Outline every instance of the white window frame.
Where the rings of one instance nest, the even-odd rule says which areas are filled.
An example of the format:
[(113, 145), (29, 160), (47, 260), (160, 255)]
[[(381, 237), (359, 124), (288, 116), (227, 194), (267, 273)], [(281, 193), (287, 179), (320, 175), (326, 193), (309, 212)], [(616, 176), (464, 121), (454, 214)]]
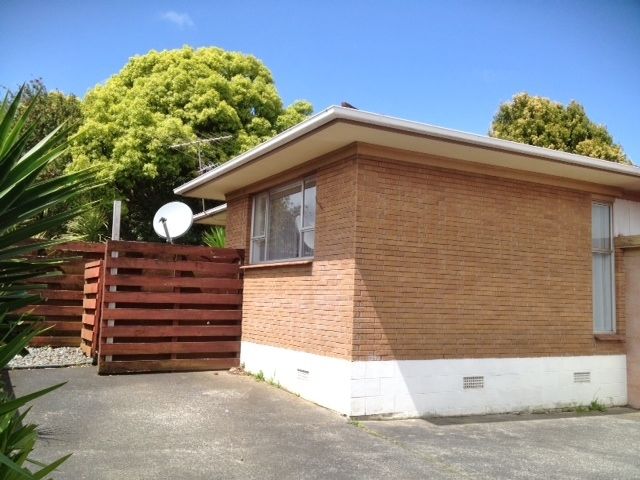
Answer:
[[(304, 232), (314, 231), (315, 238), (315, 217), (313, 226), (301, 226), (304, 222), (305, 188), (306, 183), (312, 181), (316, 181), (315, 177), (305, 177), (300, 180), (281, 185), (272, 189), (261, 192), (253, 196), (252, 204), (251, 223), (251, 230), (249, 258), (251, 264), (263, 264), (312, 260), (314, 256), (309, 256), (303, 257), (302, 255)], [(294, 186), (299, 186), (302, 196), (301, 202), (300, 223), (298, 227), (299, 240), (298, 251), (298, 257), (293, 257), (280, 259), (268, 260), (269, 245), (270, 211), (271, 195), (291, 188)], [(264, 234), (255, 236), (254, 231), (256, 208), (257, 200), (262, 197), (266, 197)], [(264, 244), (265, 260), (254, 261), (253, 256), (254, 240), (264, 240)], [(315, 245), (314, 247), (314, 254), (315, 256)]]
[[(613, 208), (613, 204), (605, 201), (592, 201), (592, 210), (594, 205), (607, 206), (609, 213), (609, 245), (607, 249), (595, 249), (592, 242), (592, 264), (594, 254), (610, 254), (610, 259), (609, 266), (610, 270), (611, 286), (611, 330), (598, 330), (596, 327), (596, 311), (593, 312), (593, 329), (595, 334), (615, 334), (617, 330), (616, 321), (616, 289), (615, 266), (614, 228)], [(596, 292), (595, 291), (591, 293), (594, 300), (595, 298)], [(595, 274), (592, 266), (592, 276)]]

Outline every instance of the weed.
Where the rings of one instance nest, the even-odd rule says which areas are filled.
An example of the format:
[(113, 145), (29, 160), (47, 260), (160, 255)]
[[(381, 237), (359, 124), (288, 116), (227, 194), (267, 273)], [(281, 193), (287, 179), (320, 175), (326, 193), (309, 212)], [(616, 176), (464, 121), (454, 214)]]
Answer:
[(596, 399), (593, 399), (589, 405), (580, 405), (575, 407), (575, 411), (576, 413), (601, 412), (605, 412), (607, 409), (605, 405), (601, 403)]
[(589, 407), (589, 411), (598, 411), (602, 412), (606, 411), (606, 406), (598, 401), (599, 400), (595, 399), (590, 403)]
[(254, 375), (254, 377), (258, 382), (262, 382), (265, 381), (264, 373), (261, 369), (257, 374)]
[(280, 388), (281, 388), (280, 382), (275, 380), (273, 377), (267, 381), (268, 384), (275, 387)]
[(361, 422), (357, 420), (351, 419), (348, 423), (353, 426), (357, 428), (364, 428), (364, 426)]

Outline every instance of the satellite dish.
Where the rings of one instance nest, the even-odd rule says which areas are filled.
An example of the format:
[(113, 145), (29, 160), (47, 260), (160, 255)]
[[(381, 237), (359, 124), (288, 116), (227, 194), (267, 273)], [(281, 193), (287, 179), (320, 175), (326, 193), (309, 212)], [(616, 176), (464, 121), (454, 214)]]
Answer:
[(189, 206), (181, 202), (174, 201), (163, 205), (155, 214), (153, 220), (153, 227), (156, 234), (171, 244), (173, 239), (177, 238), (185, 234), (189, 229), (193, 222), (193, 212)]

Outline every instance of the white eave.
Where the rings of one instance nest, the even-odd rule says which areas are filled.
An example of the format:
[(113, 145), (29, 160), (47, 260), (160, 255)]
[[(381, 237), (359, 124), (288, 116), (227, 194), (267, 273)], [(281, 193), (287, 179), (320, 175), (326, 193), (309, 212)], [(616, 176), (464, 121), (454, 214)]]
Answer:
[(223, 226), (226, 225), (227, 209), (227, 203), (215, 207), (193, 215), (193, 219), (194, 223), (210, 225), (219, 225)]
[(365, 143), (493, 166), (582, 181), (618, 188), (625, 191), (640, 192), (640, 168), (568, 153), (434, 126), (354, 109), (333, 106), (289, 129), (270, 140), (174, 189), (175, 193), (185, 196), (224, 200), (226, 194), (266, 178), (271, 177), (320, 156), (356, 142)]

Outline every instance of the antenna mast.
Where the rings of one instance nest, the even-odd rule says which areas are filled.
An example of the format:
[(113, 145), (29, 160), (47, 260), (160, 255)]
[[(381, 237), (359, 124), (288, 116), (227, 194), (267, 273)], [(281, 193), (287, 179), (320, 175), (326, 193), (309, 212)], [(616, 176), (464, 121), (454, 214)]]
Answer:
[[(214, 143), (232, 138), (232, 135), (224, 135), (211, 138), (198, 138), (197, 140), (170, 145), (170, 148), (183, 151), (185, 149), (192, 147), (196, 148), (198, 164), (199, 168), (198, 169), (199, 175), (209, 170), (215, 166), (211, 164), (204, 165), (202, 159), (202, 145)], [(202, 211), (205, 212), (205, 200), (203, 197), (202, 202)]]

